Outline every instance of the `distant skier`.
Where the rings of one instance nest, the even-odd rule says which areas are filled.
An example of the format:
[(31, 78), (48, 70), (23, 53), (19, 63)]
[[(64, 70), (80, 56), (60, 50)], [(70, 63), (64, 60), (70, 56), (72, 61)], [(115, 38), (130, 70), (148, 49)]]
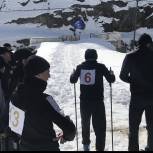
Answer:
[(129, 54), (125, 57), (120, 75), (120, 78), (125, 82), (130, 83), (131, 97), (130, 107), (129, 112), (129, 151), (139, 151), (139, 128), (141, 121), (143, 112), (145, 112), (146, 121), (148, 134), (148, 140), (146, 150), (148, 150), (153, 151), (153, 49), (152, 44), (153, 44), (151, 36), (147, 34), (144, 34), (139, 38), (138, 43), (139, 47), (137, 51)]
[[(44, 59), (38, 56), (30, 56), (24, 68), (25, 72), (25, 75), (24, 84), (19, 86), (18, 90), (11, 100), (11, 103), (16, 107), (20, 109), (25, 112), (25, 117), (22, 135), (21, 138), (20, 147), (21, 151), (59, 151), (59, 147), (58, 140), (60, 138), (65, 141), (71, 141), (74, 139), (75, 135), (75, 130), (76, 132), (75, 126), (71, 120), (60, 113), (58, 108), (57, 105), (52, 97), (42, 92), (46, 91), (45, 90), (47, 86), (47, 81), (50, 76), (49, 71), (50, 66), (48, 62)], [(55, 123), (58, 127), (62, 129), (63, 133), (59, 138), (56, 138), (56, 134), (53, 127), (53, 123)], [(15, 117), (13, 124), (16, 128), (19, 124), (19, 115)]]
[(106, 119), (104, 102), (104, 91), (103, 78), (104, 76), (109, 83), (113, 83), (115, 80), (115, 76), (113, 72), (108, 70), (105, 65), (101, 64), (97, 62), (98, 54), (97, 56), (97, 51), (93, 49), (87, 49), (85, 53), (85, 59), (86, 61), (81, 64), (77, 66), (76, 70), (73, 73), (70, 78), (70, 82), (72, 83), (76, 83), (77, 82), (79, 77), (80, 77), (80, 91), (81, 89), (80, 102), (81, 115), (82, 123), (82, 134), (84, 151), (89, 151), (90, 149), (90, 125), (91, 115), (92, 117), (92, 122), (96, 137), (96, 150), (99, 151), (103, 151), (105, 148), (106, 127)]

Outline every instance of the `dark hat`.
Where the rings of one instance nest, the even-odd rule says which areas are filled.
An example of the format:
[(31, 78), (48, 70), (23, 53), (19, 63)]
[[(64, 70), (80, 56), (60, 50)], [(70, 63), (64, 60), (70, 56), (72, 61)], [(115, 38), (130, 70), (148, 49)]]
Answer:
[(38, 53), (37, 52), (36, 46), (31, 46), (26, 49), (28, 49), (34, 54)]
[(21, 60), (26, 59), (31, 56), (35, 54), (33, 53), (32, 53), (30, 49), (26, 48), (21, 48), (23, 49), (18, 49), (14, 54), (14, 58), (16, 61), (20, 61)]
[(87, 49), (85, 53), (85, 59), (88, 61), (92, 61), (97, 60), (98, 57), (97, 52), (95, 49)]
[(0, 69), (4, 67), (5, 67), (5, 62), (3, 58), (1, 56), (0, 59)]
[(7, 43), (3, 44), (4, 47), (11, 47), (11, 44)]
[(5, 47), (0, 47), (0, 55), (4, 54), (8, 52), (10, 53), (10, 51)]
[(50, 68), (50, 64), (43, 58), (42, 57), (33, 55), (34, 56), (29, 57), (26, 64), (24, 68), (25, 77), (27, 78), (32, 77), (41, 73), (49, 69)]
[(145, 33), (142, 35), (141, 35), (138, 41), (139, 46), (144, 46), (149, 43), (152, 43), (152, 39), (151, 36)]
[(13, 51), (12, 50), (11, 46), (12, 48), (11, 44), (7, 43), (6, 43), (2, 45), (4, 46), (2, 47), (6, 47), (9, 51)]

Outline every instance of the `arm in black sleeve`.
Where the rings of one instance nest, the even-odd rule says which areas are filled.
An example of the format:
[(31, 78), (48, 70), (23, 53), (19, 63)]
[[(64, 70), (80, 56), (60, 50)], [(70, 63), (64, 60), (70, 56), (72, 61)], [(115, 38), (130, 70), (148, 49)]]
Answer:
[(51, 119), (51, 121), (53, 121), (58, 127), (62, 129), (63, 133), (63, 138), (67, 141), (72, 141), (75, 137), (76, 132), (76, 128), (74, 124), (70, 119), (70, 118), (66, 116), (66, 117), (63, 116), (55, 110), (54, 109), (54, 108), (50, 106), (49, 109), (49, 114), (47, 116), (49, 115)]
[(130, 83), (130, 67), (128, 61), (128, 57), (126, 56), (123, 62), (120, 74), (120, 79), (125, 82)]
[(110, 74), (112, 73), (107, 69), (105, 65), (104, 66), (104, 75), (106, 79), (109, 83), (114, 83), (115, 81), (115, 75), (114, 74)]
[(70, 78), (70, 82), (72, 83), (76, 83), (77, 82), (80, 75), (80, 69), (78, 65), (76, 69), (71, 75)]

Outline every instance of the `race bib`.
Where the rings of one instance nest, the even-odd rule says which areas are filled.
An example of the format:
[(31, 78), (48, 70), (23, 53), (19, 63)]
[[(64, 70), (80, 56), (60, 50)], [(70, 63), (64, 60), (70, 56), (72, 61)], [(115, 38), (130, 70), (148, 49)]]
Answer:
[(83, 85), (94, 85), (95, 84), (95, 80), (96, 70), (81, 70), (80, 79), (80, 84)]
[(22, 135), (24, 124), (25, 116), (25, 112), (15, 106), (10, 102), (9, 109), (9, 126), (13, 132), (18, 133), (16, 134)]

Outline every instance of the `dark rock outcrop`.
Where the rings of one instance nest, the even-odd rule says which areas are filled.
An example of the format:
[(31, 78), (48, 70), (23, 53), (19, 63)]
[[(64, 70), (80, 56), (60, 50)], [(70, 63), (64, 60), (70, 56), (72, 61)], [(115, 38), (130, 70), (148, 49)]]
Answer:
[[(60, 28), (63, 26), (67, 26), (71, 25), (74, 18), (78, 17), (78, 16), (83, 18), (85, 22), (88, 22), (88, 17), (92, 17), (95, 22), (101, 27), (103, 27), (105, 32), (117, 31), (124, 32), (129, 32), (133, 30), (134, 30), (134, 26), (136, 18), (135, 13), (136, 15), (136, 9), (135, 7), (131, 7), (127, 10), (125, 10), (115, 11), (113, 7), (115, 5), (121, 8), (127, 6), (127, 2), (120, 1), (122, 0), (116, 1), (111, 0), (107, 2), (102, 2), (99, 4), (95, 6), (89, 5), (81, 5), (79, 4), (73, 5), (69, 8), (72, 11), (68, 12), (63, 9), (56, 10), (53, 14), (49, 14), (49, 13), (42, 14), (33, 18), (20, 18), (16, 20), (12, 20), (10, 23), (24, 24), (29, 23), (45, 25), (49, 28)], [(136, 28), (144, 27), (153, 28), (153, 15), (152, 17), (153, 9), (153, 4), (148, 4), (143, 7), (139, 7), (137, 14)], [(105, 20), (99, 20), (101, 16), (102, 17), (108, 18), (113, 21), (110, 23), (109, 21), (109, 23)], [(35, 3), (41, 2), (43, 2), (46, 0), (40, 0)], [(79, 0), (80, 2), (84, 2), (83, 0)]]

